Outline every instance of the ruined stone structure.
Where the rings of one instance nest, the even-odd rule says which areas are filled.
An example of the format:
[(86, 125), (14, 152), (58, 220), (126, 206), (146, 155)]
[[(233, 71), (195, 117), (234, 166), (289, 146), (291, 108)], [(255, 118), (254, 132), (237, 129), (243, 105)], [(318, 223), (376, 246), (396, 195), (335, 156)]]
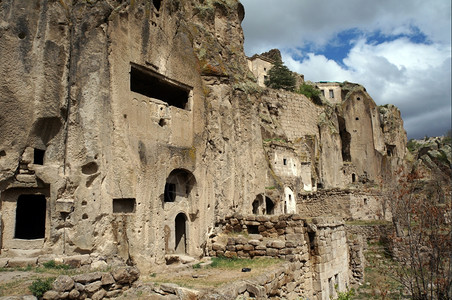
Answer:
[[(145, 271), (165, 262), (165, 255), (179, 253), (199, 257), (206, 254), (206, 245), (219, 220), (236, 213), (262, 215), (304, 213), (303, 195), (334, 188), (358, 189), (363, 185), (389, 178), (404, 156), (406, 139), (399, 111), (394, 107), (379, 108), (361, 85), (341, 83), (341, 101), (318, 106), (302, 95), (260, 88), (248, 65), (243, 49), (243, 33), (240, 24), (244, 17), (244, 8), (239, 2), (231, 0), (188, 1), (180, 0), (19, 1), (7, 0), (0, 3), (0, 68), (3, 75), (0, 79), (0, 249), (2, 257), (35, 257), (46, 254), (75, 255), (97, 252), (107, 256), (116, 254)], [(345, 246), (345, 235), (339, 225), (326, 226), (325, 247)], [(314, 278), (311, 293), (329, 295), (325, 290), (334, 274)], [(339, 282), (348, 282), (346, 266), (340, 258), (335, 262), (328, 262), (321, 252), (318, 259), (329, 263), (328, 269), (341, 271)], [(362, 217), (351, 212), (349, 218)], [(377, 214), (365, 218), (381, 218)]]

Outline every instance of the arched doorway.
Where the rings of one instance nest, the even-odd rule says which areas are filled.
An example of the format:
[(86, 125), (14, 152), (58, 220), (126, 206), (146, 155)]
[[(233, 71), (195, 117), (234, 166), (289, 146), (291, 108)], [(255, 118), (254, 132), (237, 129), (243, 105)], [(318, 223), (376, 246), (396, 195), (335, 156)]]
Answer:
[(186, 170), (182, 169), (174, 169), (169, 175), (166, 180), (164, 191), (164, 202), (175, 202), (179, 200), (186, 199), (189, 197), (190, 193), (195, 185), (196, 181), (194, 175), (190, 172)]
[(179, 254), (183, 254), (187, 253), (187, 218), (185, 214), (184, 213), (180, 213), (176, 216), (175, 221), (175, 252)]
[(274, 210), (275, 206), (274, 202), (267, 196), (265, 196), (262, 194), (258, 194), (252, 204), (252, 208), (253, 214), (265, 214), (270, 215), (274, 214)]

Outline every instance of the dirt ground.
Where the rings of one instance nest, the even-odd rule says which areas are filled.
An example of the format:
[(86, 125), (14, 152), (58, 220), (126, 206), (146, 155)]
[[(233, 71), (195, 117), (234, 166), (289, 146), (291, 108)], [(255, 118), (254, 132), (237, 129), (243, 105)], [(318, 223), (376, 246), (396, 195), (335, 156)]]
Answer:
[[(232, 282), (240, 280), (251, 279), (262, 274), (278, 267), (283, 262), (279, 261), (270, 265), (266, 264), (262, 265), (254, 265), (250, 266), (246, 262), (225, 268), (219, 267), (193, 267), (193, 264), (187, 265), (162, 266), (157, 272), (147, 273), (142, 273), (134, 288), (127, 291), (121, 298), (138, 299), (144, 299), (152, 292), (152, 288), (161, 284), (169, 283), (173, 283), (186, 288), (193, 289), (204, 292), (210, 291)], [(10, 269), (4, 268), (0, 269), (0, 297), (4, 296), (23, 295), (31, 294), (28, 288), (33, 281), (40, 278), (56, 277), (60, 275), (72, 275), (90, 272), (89, 270), (83, 269), (57, 270), (38, 267), (33, 268), (19, 269)], [(241, 272), (244, 267), (251, 267), (250, 272)]]

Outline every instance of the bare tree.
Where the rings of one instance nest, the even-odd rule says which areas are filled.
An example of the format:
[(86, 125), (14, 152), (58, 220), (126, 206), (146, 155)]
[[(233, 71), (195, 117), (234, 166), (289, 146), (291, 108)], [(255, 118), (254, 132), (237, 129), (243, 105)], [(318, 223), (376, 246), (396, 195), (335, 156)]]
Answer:
[(395, 271), (399, 280), (411, 295), (412, 299), (452, 299), (452, 279), (451, 208), (451, 200), (450, 179), (442, 176), (437, 176), (428, 181), (423, 180), (423, 176), (415, 170), (401, 176), (392, 198), (391, 205), (394, 227), (393, 249), (395, 258), (400, 262), (400, 267)]

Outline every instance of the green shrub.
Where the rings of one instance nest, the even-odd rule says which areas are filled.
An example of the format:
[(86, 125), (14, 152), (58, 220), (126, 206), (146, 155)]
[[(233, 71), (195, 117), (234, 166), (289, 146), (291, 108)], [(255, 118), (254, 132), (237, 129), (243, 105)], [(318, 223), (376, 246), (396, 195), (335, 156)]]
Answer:
[(43, 263), (43, 266), (48, 269), (60, 269), (67, 270), (73, 268), (69, 265), (65, 264), (55, 264), (57, 263), (53, 260), (50, 260), (50, 261)]
[(38, 298), (42, 297), (45, 292), (49, 290), (51, 290), (53, 281), (56, 279), (54, 278), (49, 278), (45, 279), (38, 279), (32, 282), (32, 283), (29, 287), (30, 293), (31, 291), (33, 295)]
[(308, 98), (312, 100), (315, 104), (320, 105), (322, 105), (323, 104), (320, 98), (320, 94), (321, 94), (320, 90), (318, 89), (314, 86), (307, 84), (303, 83), (298, 89), (296, 92), (304, 95)]

